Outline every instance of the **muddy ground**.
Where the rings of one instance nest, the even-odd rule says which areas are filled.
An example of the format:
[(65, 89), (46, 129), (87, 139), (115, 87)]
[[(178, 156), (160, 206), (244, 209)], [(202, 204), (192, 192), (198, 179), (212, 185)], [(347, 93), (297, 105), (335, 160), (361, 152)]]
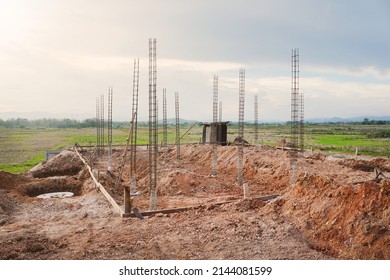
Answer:
[[(74, 151), (65, 151), (56, 157), (36, 167), (28, 173), (19, 176), (0, 171), (0, 259), (390, 259), (390, 158), (350, 157), (342, 155), (307, 152), (299, 157), (296, 183), (290, 186), (289, 179), (290, 161), (288, 151), (277, 150), (266, 146), (249, 146), (244, 148), (244, 180), (249, 185), (250, 197), (244, 200), (242, 188), (236, 183), (237, 171), (237, 146), (218, 147), (218, 176), (211, 177), (211, 146), (194, 144), (181, 146), (181, 159), (177, 162), (175, 148), (167, 153), (167, 160), (159, 160), (158, 175), (158, 209), (205, 205), (197, 209), (171, 214), (158, 214), (146, 217), (142, 220), (135, 218), (120, 218), (94, 184), (84, 165)], [(122, 150), (113, 150), (114, 173), (107, 172), (107, 156), (99, 160), (93, 151), (83, 151), (82, 155), (93, 168), (95, 175), (99, 169), (99, 179), (119, 205), (123, 205), (123, 190), (114, 186)], [(137, 153), (138, 190), (141, 196), (134, 197), (133, 204), (143, 212), (149, 208), (148, 162), (148, 151), (140, 148)], [(70, 198), (42, 199), (35, 197), (43, 192), (70, 191), (76, 195)], [(129, 184), (129, 166), (125, 166), (122, 184)], [(256, 198), (277, 193), (277, 198), (265, 202)], [(375, 180), (377, 170), (383, 171), (380, 178)], [(214, 204), (229, 201), (221, 205)]]

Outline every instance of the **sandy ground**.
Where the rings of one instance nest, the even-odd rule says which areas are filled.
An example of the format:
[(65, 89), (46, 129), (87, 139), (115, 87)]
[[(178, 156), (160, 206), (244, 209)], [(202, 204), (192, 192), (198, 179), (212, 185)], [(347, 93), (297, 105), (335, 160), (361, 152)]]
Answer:
[[(375, 181), (375, 167), (380, 169), (386, 178), (390, 178), (390, 158), (355, 158), (338, 155), (307, 152), (298, 159), (297, 182), (289, 185), (289, 174), (290, 164), (288, 152), (267, 147), (244, 147), (244, 179), (250, 189), (250, 198), (244, 200), (242, 187), (237, 185), (237, 148), (233, 146), (218, 147), (218, 177), (211, 177), (211, 147), (202, 145), (182, 145), (181, 150), (181, 161), (176, 161), (176, 153), (174, 149), (168, 153), (167, 162), (159, 160), (158, 177), (158, 209), (200, 205), (207, 205), (198, 209), (172, 214), (157, 214), (141, 220), (137, 218), (120, 218), (94, 184), (85, 168), (74, 152), (66, 151), (26, 174), (18, 175), (0, 172), (0, 259), (390, 259), (390, 181), (386, 179)], [(98, 160), (92, 151), (83, 151), (83, 157), (93, 166), (95, 174), (100, 169), (100, 181), (121, 206), (123, 189), (115, 187), (116, 172), (123, 150), (113, 150), (114, 174), (107, 173), (107, 158)], [(148, 210), (149, 201), (147, 164), (148, 160), (148, 151), (139, 148), (137, 166), (139, 196), (134, 198), (134, 205), (142, 211)], [(39, 199), (36, 195), (55, 191), (71, 191), (75, 193), (75, 197), (59, 199)], [(264, 202), (255, 197), (278, 194), (277, 198)], [(125, 166), (123, 184), (129, 184), (129, 167)], [(232, 202), (216, 206), (212, 204), (224, 201)]]

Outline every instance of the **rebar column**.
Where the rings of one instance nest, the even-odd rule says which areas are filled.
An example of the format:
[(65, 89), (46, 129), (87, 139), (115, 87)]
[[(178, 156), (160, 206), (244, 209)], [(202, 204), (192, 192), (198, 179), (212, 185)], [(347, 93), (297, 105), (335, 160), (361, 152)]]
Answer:
[(304, 113), (304, 94), (301, 90), (300, 95), (300, 116), (299, 131), (300, 139), (299, 144), (300, 150), (303, 154), (304, 150)]
[(296, 48), (292, 50), (292, 64), (291, 95), (291, 140), (292, 146), (290, 152), (290, 184), (294, 184), (296, 181), (297, 164), (298, 152), (298, 146), (299, 124), (298, 118), (299, 112), (299, 49)]
[(218, 156), (217, 143), (218, 127), (217, 123), (218, 119), (218, 76), (214, 75), (213, 82), (213, 123), (211, 127), (212, 131), (213, 138), (212, 145), (212, 176), (217, 176), (217, 162)]
[(150, 210), (156, 210), (157, 206), (157, 159), (158, 151), (157, 138), (156, 105), (156, 82), (157, 78), (156, 59), (156, 39), (149, 39), (149, 169), (150, 203)]
[(258, 97), (257, 93), (254, 97), (254, 139), (255, 145), (258, 145)]
[(102, 93), (100, 100), (100, 130), (101, 134), (100, 138), (101, 142), (101, 151), (100, 156), (101, 158), (104, 154), (104, 148), (105, 140), (104, 142), (105, 132), (104, 134), (105, 127), (104, 122), (105, 124), (104, 117), (104, 96)]
[(164, 159), (165, 163), (167, 161), (167, 157), (166, 150), (168, 146), (167, 135), (168, 135), (167, 130), (167, 109), (166, 92), (166, 88), (164, 88), (163, 91), (163, 137), (162, 146), (164, 150)]
[(157, 96), (156, 98), (156, 134), (157, 140), (156, 138), (157, 147), (159, 144), (159, 104)]
[(107, 124), (108, 136), (108, 140), (107, 140), (109, 152), (109, 164), (108, 169), (110, 172), (113, 171), (112, 152), (112, 112), (113, 92), (113, 88), (111, 87), (109, 87), (108, 92), (108, 120)]
[(180, 159), (180, 128), (179, 109), (179, 93), (177, 92), (175, 92), (175, 110), (176, 128), (176, 148), (177, 146), (176, 152), (176, 156), (178, 162)]
[(100, 133), (100, 102), (98, 96), (96, 99), (96, 138), (97, 136), (96, 145), (96, 152), (99, 157), (100, 155), (100, 138), (101, 134)]
[(237, 181), (240, 186), (242, 186), (244, 182), (243, 177), (243, 157), (244, 135), (244, 112), (245, 90), (245, 69), (240, 68), (239, 73), (239, 112), (238, 133), (239, 140), (238, 149), (238, 170)]
[(136, 172), (137, 164), (137, 127), (138, 105), (139, 83), (139, 59), (134, 59), (133, 80), (133, 84), (132, 107), (132, 114), (134, 118), (132, 122), (132, 132), (130, 138), (130, 178), (130, 194), (137, 195), (137, 176)]

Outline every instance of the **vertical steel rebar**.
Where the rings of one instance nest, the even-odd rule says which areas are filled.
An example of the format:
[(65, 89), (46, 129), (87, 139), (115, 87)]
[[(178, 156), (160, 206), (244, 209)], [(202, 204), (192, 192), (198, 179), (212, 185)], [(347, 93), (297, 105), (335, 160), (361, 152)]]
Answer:
[(150, 210), (156, 210), (157, 206), (157, 160), (158, 150), (157, 139), (156, 106), (156, 83), (157, 79), (156, 56), (156, 39), (149, 39), (149, 174), (150, 196)]
[(180, 159), (180, 127), (179, 108), (179, 93), (177, 92), (175, 92), (175, 110), (176, 128), (176, 156), (178, 162)]
[(108, 169), (110, 172), (113, 171), (112, 152), (112, 111), (113, 93), (113, 89), (111, 85), (108, 90), (108, 121), (107, 125), (108, 133), (108, 140), (109, 158), (109, 164)]
[(104, 156), (105, 134), (105, 128), (104, 111), (104, 96), (102, 93), (100, 100), (100, 120), (101, 130), (100, 128), (101, 135), (100, 140), (101, 138), (101, 152), (100, 157)]
[[(156, 109), (155, 107), (156, 113), (156, 139), (157, 147), (159, 144), (159, 104), (157, 96), (157, 93), (156, 95)], [(158, 152), (158, 147), (157, 149)]]
[(304, 137), (305, 133), (304, 128), (304, 94), (301, 90), (300, 95), (300, 116), (299, 131), (300, 139), (299, 144), (300, 150), (303, 154), (304, 150)]
[(132, 132), (130, 138), (131, 149), (130, 152), (130, 194), (137, 195), (137, 171), (136, 173), (137, 167), (137, 128), (138, 120), (137, 122), (138, 110), (138, 105), (139, 83), (139, 59), (134, 59), (133, 80), (133, 84), (132, 107), (132, 114), (134, 118), (132, 121)]
[(291, 95), (291, 140), (292, 146), (290, 152), (290, 184), (294, 184), (296, 182), (297, 162), (298, 155), (299, 127), (298, 114), (299, 116), (299, 49), (296, 48), (292, 50), (292, 64)]
[(96, 99), (96, 134), (97, 138), (96, 147), (96, 152), (99, 157), (100, 157), (100, 135), (101, 137), (100, 130), (100, 102), (98, 96)]
[(214, 75), (213, 82), (213, 122), (212, 126), (211, 126), (213, 139), (212, 144), (212, 176), (217, 176), (217, 163), (218, 155), (217, 144), (218, 126), (217, 121), (218, 123), (218, 76)]
[(163, 135), (162, 146), (164, 150), (164, 162), (168, 161), (167, 160), (167, 157), (166, 150), (168, 146), (168, 141), (167, 134), (168, 136), (167, 129), (167, 107), (166, 92), (166, 88), (164, 88), (163, 91)]
[(244, 135), (244, 113), (245, 91), (245, 69), (241, 68), (239, 72), (239, 113), (238, 134), (239, 139), (238, 150), (238, 170), (237, 181), (240, 186), (242, 186), (244, 182), (243, 173), (243, 157)]
[(258, 113), (258, 96), (257, 93), (254, 97), (254, 139), (255, 145), (258, 145)]

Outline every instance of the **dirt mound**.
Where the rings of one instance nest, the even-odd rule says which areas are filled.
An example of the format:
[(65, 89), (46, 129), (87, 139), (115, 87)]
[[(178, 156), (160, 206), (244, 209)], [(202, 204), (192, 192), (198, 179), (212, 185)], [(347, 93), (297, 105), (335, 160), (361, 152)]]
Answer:
[(38, 165), (32, 169), (31, 168), (30, 172), (34, 178), (40, 178), (56, 176), (75, 175), (83, 168), (83, 164), (75, 152), (67, 150), (65, 150), (48, 161)]
[(9, 195), (6, 191), (2, 190), (0, 190), (0, 226), (4, 225), (9, 219), (9, 214), (10, 216), (11, 212), (18, 203), (18, 201), (14, 198)]
[(319, 160), (324, 161), (326, 158), (327, 157), (323, 154), (319, 152), (315, 152), (311, 154), (307, 157), (308, 159)]
[(228, 144), (230, 145), (249, 145), (249, 142), (243, 138), (239, 136), (237, 137), (233, 140), (234, 141)]
[(0, 171), (0, 188), (5, 189), (7, 189), (7, 185), (12, 183), (16, 181), (17, 180), (19, 176), (14, 174), (2, 171)]
[(371, 172), (375, 170), (375, 168), (379, 168), (381, 171), (390, 172), (390, 159), (380, 158), (376, 158), (371, 160), (353, 159), (347, 159), (343, 161), (340, 162), (340, 164), (347, 166), (355, 170), (359, 170), (369, 172)]
[(286, 139), (283, 138), (275, 144), (277, 145), (275, 146), (280, 147), (289, 147), (289, 148), (293, 147), (293, 143), (286, 140)]
[(35, 233), (29, 232), (29, 234), (17, 234), (11, 238), (5, 243), (3, 243), (0, 249), (0, 258), (7, 260), (13, 259), (17, 260), (28, 259), (45, 259), (45, 256), (51, 253), (53, 253), (60, 248), (65, 245), (59, 241), (55, 242), (50, 240), (46, 237)]
[(159, 183), (159, 194), (164, 195), (168, 195), (173, 194), (182, 195), (184, 194), (189, 195), (195, 191), (201, 183), (202, 177), (200, 175), (183, 170), (175, 170), (173, 171), (169, 171), (166, 175), (162, 177)]
[(17, 203), (15, 199), (9, 196), (4, 190), (0, 190), (0, 214), (8, 214), (12, 209), (15, 205)]
[(19, 185), (27, 182), (29, 180), (25, 176), (21, 175), (17, 175), (6, 172), (0, 171), (0, 226), (4, 225), (9, 220), (9, 216), (14, 208), (18, 205), (18, 201), (11, 195), (12, 188), (13, 189), (20, 186)]
[(31, 180), (28, 177), (22, 174), (14, 174), (2, 171), (0, 171), (0, 189), (11, 190)]
[(283, 197), (284, 203), (282, 207), (283, 214), (294, 218), (290, 219), (304, 235), (314, 248), (336, 255), (342, 258), (373, 259), (390, 259), (390, 208), (390, 181), (384, 181), (380, 184), (369, 182), (356, 186), (340, 185), (333, 181), (320, 176), (311, 175), (300, 178), (296, 185), (292, 186)]
[(24, 175), (18, 175), (6, 172), (0, 171), (0, 226), (1, 226), (7, 223), (13, 210), (19, 203), (12, 193), (14, 189), (18, 189), (30, 180)]
[(251, 210), (255, 210), (265, 206), (266, 204), (265, 202), (259, 199), (243, 199), (245, 200), (241, 200), (238, 202), (234, 203), (234, 207), (236, 211), (243, 212), (249, 211)]

